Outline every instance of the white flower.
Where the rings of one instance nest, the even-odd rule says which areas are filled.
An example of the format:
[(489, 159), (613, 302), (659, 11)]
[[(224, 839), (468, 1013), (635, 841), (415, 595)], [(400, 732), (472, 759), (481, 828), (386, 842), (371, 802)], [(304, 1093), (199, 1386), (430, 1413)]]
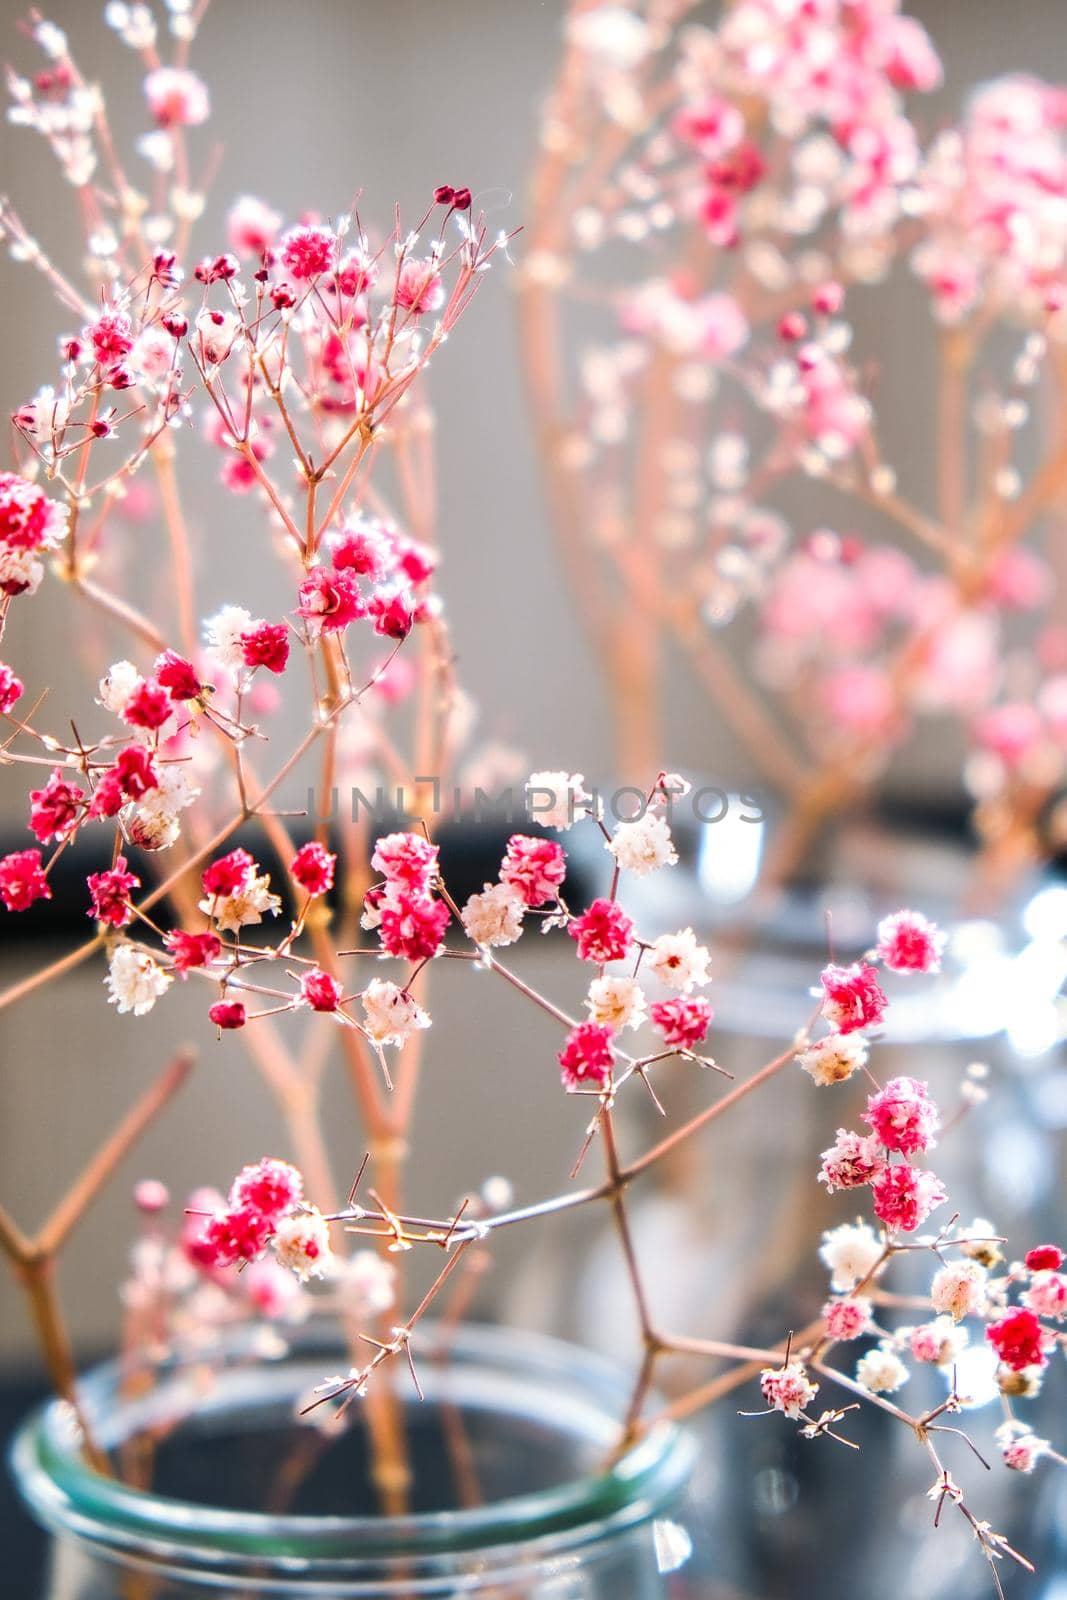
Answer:
[(710, 981), (708, 966), (710, 958), (707, 948), (698, 944), (690, 927), (673, 934), (662, 935), (653, 942), (645, 964), (646, 968), (668, 987), (687, 993), (695, 986), (702, 986)]
[(16, 421), (24, 431), (36, 437), (51, 435), (65, 426), (69, 417), (69, 404), (65, 397), (57, 394), (51, 385), (40, 387), (32, 400), (21, 406), (16, 414)]
[(222, 667), (234, 672), (242, 670), (244, 666), (240, 635), (253, 627), (252, 615), (242, 607), (227, 605), (203, 624), (207, 646)]
[(142, 676), (129, 660), (121, 660), (110, 667), (106, 675), (99, 683), (99, 703), (117, 715), (121, 716), (130, 698), (143, 682)]
[(277, 1225), (273, 1242), (277, 1258), (282, 1265), (291, 1268), (304, 1283), (311, 1277), (322, 1278), (331, 1275), (336, 1265), (330, 1242), (329, 1226), (317, 1208), (311, 1207), (284, 1217)]
[(653, 33), (646, 21), (624, 5), (605, 4), (576, 14), (567, 24), (567, 36), (578, 49), (599, 60), (605, 66), (624, 73), (637, 66), (650, 50)]
[(965, 1226), (960, 1223), (955, 1230), (955, 1238), (961, 1241), (958, 1246), (962, 1255), (978, 1261), (987, 1268), (995, 1265), (1003, 1258), (998, 1239), (997, 1230), (989, 1220), (983, 1217), (976, 1217), (971, 1223)]
[(392, 1263), (385, 1260), (374, 1250), (365, 1249), (356, 1252), (351, 1258), (338, 1264), (339, 1286), (354, 1315), (360, 1320), (368, 1320), (387, 1312), (395, 1303), (396, 1268)]
[(526, 785), (527, 811), (532, 821), (553, 829), (566, 830), (585, 814), (586, 804), (591, 798), (584, 787), (583, 774), (569, 774), (564, 771), (545, 770), (531, 774)]
[(132, 1013), (139, 1016), (147, 1013), (172, 982), (172, 977), (162, 969), (148, 953), (129, 943), (122, 943), (117, 946), (112, 954), (105, 982), (110, 991), (109, 1003), (116, 1005), (120, 1014)]
[(647, 811), (643, 816), (631, 822), (619, 823), (611, 840), (605, 842), (605, 846), (613, 855), (619, 867), (632, 872), (637, 876), (643, 877), (663, 866), (676, 864), (678, 857), (672, 841), (669, 826), (663, 817)]
[(887, 1394), (895, 1392), (907, 1381), (910, 1374), (905, 1364), (893, 1350), (883, 1344), (866, 1353), (858, 1362), (855, 1375), (857, 1381), (873, 1393)]
[(204, 362), (210, 365), (218, 365), (225, 361), (231, 350), (241, 325), (237, 316), (231, 312), (222, 312), (204, 309), (197, 315), (195, 326), (198, 337), (197, 346)]
[(143, 330), (136, 340), (128, 356), (129, 363), (134, 372), (148, 380), (158, 380), (166, 377), (174, 365), (176, 348), (174, 339), (161, 328), (150, 327)]
[(861, 1033), (855, 1032), (848, 1034), (833, 1033), (809, 1045), (797, 1055), (797, 1062), (812, 1078), (816, 1084), (823, 1086), (847, 1080), (855, 1070), (864, 1066), (868, 1057), (868, 1045)]
[(484, 946), (506, 946), (520, 938), (525, 905), (521, 897), (510, 884), (500, 883), (495, 885), (486, 885), (484, 891), (469, 898), (461, 913), (463, 924), (468, 934), (475, 943)]
[(44, 567), (33, 551), (0, 544), (0, 584), (6, 592), (16, 592), (33, 595), (39, 587), (44, 575)]
[(281, 899), (270, 891), (270, 878), (268, 873), (251, 878), (245, 887), (228, 896), (208, 897), (200, 902), (200, 909), (214, 917), (220, 930), (237, 931), (243, 926), (259, 924), (263, 919), (264, 914), (277, 915), (281, 907)]
[(931, 1302), (936, 1311), (949, 1314), (956, 1322), (967, 1316), (980, 1313), (985, 1304), (986, 1271), (977, 1261), (969, 1260), (946, 1264), (936, 1272), (931, 1284)]
[(871, 1227), (864, 1223), (841, 1225), (824, 1233), (819, 1253), (821, 1261), (831, 1270), (831, 1287), (838, 1292), (850, 1292), (869, 1272), (882, 1253), (881, 1243)]
[(645, 1021), (647, 1014), (647, 999), (644, 992), (635, 980), (623, 977), (605, 976), (592, 981), (585, 1003), (592, 1021), (609, 1025), (617, 1031), (627, 1026), (637, 1029)]
[(402, 1046), (414, 1031), (430, 1027), (430, 1019), (409, 994), (392, 981), (374, 978), (368, 985), (362, 996), (366, 1032), (375, 1043)]

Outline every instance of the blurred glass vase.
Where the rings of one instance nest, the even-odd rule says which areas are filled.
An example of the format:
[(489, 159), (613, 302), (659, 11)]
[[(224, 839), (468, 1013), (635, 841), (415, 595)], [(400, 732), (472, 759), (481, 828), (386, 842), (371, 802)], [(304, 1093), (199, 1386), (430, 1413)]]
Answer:
[[(190, 1600), (196, 1596), (365, 1597), (477, 1595), (512, 1600), (654, 1600), (667, 1594), (665, 1573), (685, 1562), (689, 1538), (666, 1514), (684, 1493), (692, 1458), (691, 1439), (674, 1426), (658, 1427), (613, 1465), (606, 1467), (626, 1402), (626, 1382), (614, 1368), (570, 1346), (501, 1329), (466, 1327), (450, 1335), (447, 1359), (433, 1360), (433, 1328), (419, 1330), (421, 1401), (405, 1368), (393, 1376), (411, 1473), (410, 1508), (404, 1516), (379, 1516), (367, 1469), (367, 1436), (356, 1402), (342, 1427), (318, 1410), (302, 1421), (299, 1414), (326, 1373), (348, 1364), (338, 1330), (306, 1324), (281, 1348), (247, 1330), (216, 1352), (173, 1358), (134, 1374), (114, 1363), (92, 1371), (80, 1388), (85, 1417), (117, 1473), (110, 1479), (92, 1470), (80, 1453), (78, 1429), (67, 1406), (51, 1401), (26, 1422), (12, 1449), (16, 1481), (33, 1514), (54, 1534), (47, 1600)], [(151, 1488), (132, 1487), (119, 1473), (141, 1478), (151, 1462)]]

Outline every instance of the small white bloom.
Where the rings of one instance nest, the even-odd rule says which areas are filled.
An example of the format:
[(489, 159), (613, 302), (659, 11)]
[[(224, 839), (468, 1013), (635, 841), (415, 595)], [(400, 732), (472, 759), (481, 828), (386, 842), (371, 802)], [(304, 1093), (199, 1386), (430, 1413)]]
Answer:
[(887, 1394), (895, 1392), (907, 1381), (910, 1375), (907, 1366), (892, 1349), (883, 1344), (866, 1353), (858, 1362), (855, 1375), (858, 1382), (873, 1393)]
[(244, 664), (241, 643), (241, 634), (249, 631), (253, 626), (252, 615), (245, 609), (238, 606), (227, 605), (204, 623), (204, 632), (208, 648), (222, 666), (233, 672), (242, 671)]
[(849, 1293), (869, 1272), (882, 1253), (881, 1242), (867, 1223), (841, 1225), (824, 1233), (819, 1253), (821, 1261), (831, 1270), (831, 1286), (835, 1291)]
[(291, 1268), (304, 1283), (310, 1278), (323, 1278), (332, 1274), (336, 1265), (330, 1242), (329, 1226), (317, 1208), (312, 1207), (285, 1217), (278, 1223), (273, 1242), (277, 1258), (282, 1265)]
[(868, 1045), (862, 1034), (855, 1032), (848, 1034), (833, 1033), (809, 1045), (797, 1055), (797, 1062), (812, 1078), (816, 1084), (823, 1086), (847, 1080), (858, 1069), (864, 1066), (868, 1058)]
[(0, 585), (8, 592), (16, 592), (32, 595), (37, 591), (44, 576), (44, 567), (33, 551), (0, 544)]
[(567, 24), (567, 37), (579, 49), (615, 71), (626, 72), (639, 65), (651, 48), (652, 32), (647, 22), (624, 5), (605, 4), (576, 14)]
[(109, 1003), (116, 1005), (120, 1014), (144, 1015), (152, 1009), (156, 1001), (170, 986), (173, 978), (162, 969), (148, 953), (129, 943), (120, 943), (112, 954), (105, 982), (110, 991)]
[(430, 1018), (416, 1003), (411, 995), (389, 980), (373, 979), (362, 994), (362, 1002), (365, 1018), (364, 1029), (376, 1043), (402, 1046), (414, 1031), (430, 1027)]
[(375, 1250), (365, 1249), (356, 1252), (352, 1257), (338, 1264), (339, 1285), (342, 1296), (358, 1319), (368, 1320), (389, 1311), (395, 1303), (396, 1269), (392, 1262), (385, 1261)]
[(707, 948), (698, 944), (690, 927), (673, 934), (664, 934), (654, 941), (645, 963), (646, 968), (668, 987), (687, 993), (695, 986), (702, 986), (710, 981), (708, 966), (710, 958)]
[(277, 915), (281, 907), (281, 899), (270, 891), (270, 878), (268, 873), (251, 878), (246, 886), (231, 895), (215, 897), (209, 896), (200, 902), (200, 909), (214, 917), (219, 928), (225, 931), (237, 931), (243, 926), (260, 924), (265, 914)]
[(641, 1026), (647, 1015), (647, 997), (636, 980), (623, 977), (604, 976), (591, 983), (585, 1003), (592, 1021), (609, 1025), (618, 1031), (627, 1025), (635, 1029)]
[(16, 420), (22, 429), (35, 437), (50, 437), (65, 426), (69, 417), (69, 403), (63, 395), (58, 395), (52, 386), (46, 385), (39, 389), (31, 401), (20, 407), (16, 414)]
[(619, 867), (632, 872), (639, 877), (643, 877), (663, 866), (677, 864), (678, 857), (672, 841), (670, 830), (665, 818), (647, 810), (643, 816), (631, 822), (619, 822), (611, 840), (605, 842), (605, 846), (613, 855)]
[(546, 770), (532, 773), (526, 783), (527, 811), (532, 821), (553, 829), (566, 830), (584, 815), (591, 797), (584, 788), (583, 774), (569, 774), (564, 771)]
[(171, 372), (175, 357), (175, 340), (161, 328), (150, 327), (143, 330), (136, 340), (128, 358), (130, 366), (136, 374), (143, 378), (154, 381), (164, 378)]
[(229, 355), (241, 325), (236, 313), (203, 310), (196, 318), (197, 347), (204, 362), (210, 365), (222, 364)]
[(121, 715), (131, 697), (144, 681), (134, 664), (127, 660), (121, 660), (110, 667), (106, 675), (99, 683), (99, 703), (117, 715)]
[(470, 938), (481, 946), (504, 946), (515, 942), (521, 935), (525, 905), (520, 895), (510, 884), (500, 883), (495, 885), (486, 885), (484, 891), (469, 898), (461, 913), (463, 924)]
[(931, 1301), (936, 1312), (949, 1314), (956, 1322), (969, 1315), (979, 1314), (984, 1308), (987, 1272), (976, 1260), (947, 1263), (936, 1272), (931, 1284)]

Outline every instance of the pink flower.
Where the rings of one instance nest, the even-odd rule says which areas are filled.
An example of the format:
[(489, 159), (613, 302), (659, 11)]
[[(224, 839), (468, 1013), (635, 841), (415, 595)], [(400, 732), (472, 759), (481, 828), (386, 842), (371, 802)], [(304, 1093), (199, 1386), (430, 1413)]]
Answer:
[(1038, 1438), (1029, 1432), (1006, 1441), (1002, 1449), (1002, 1458), (1007, 1468), (1028, 1474), (1032, 1472), (1041, 1456), (1048, 1452), (1048, 1442)]
[(1043, 1245), (1032, 1248), (1024, 1258), (1026, 1268), (1032, 1272), (1057, 1270), (1064, 1264), (1065, 1258), (1063, 1251), (1054, 1245)]
[(382, 904), (379, 935), (383, 949), (390, 955), (413, 961), (421, 961), (433, 957), (440, 948), (450, 917), (449, 909), (443, 901), (424, 896), (399, 891), (395, 899), (390, 899)]
[(51, 891), (43, 870), (40, 850), (27, 850), (10, 854), (0, 860), (0, 897), (8, 911), (24, 911), (38, 899), (51, 899)]
[(338, 1008), (343, 992), (342, 986), (328, 973), (316, 968), (303, 974), (300, 979), (301, 999), (314, 1010), (321, 1012), (335, 1012)]
[(164, 1210), (170, 1202), (170, 1193), (161, 1181), (156, 1179), (145, 1179), (139, 1181), (134, 1188), (133, 1195), (134, 1203), (138, 1211), (147, 1216), (155, 1215)]
[(33, 552), (56, 542), (65, 520), (62, 508), (43, 494), (37, 486), (14, 472), (0, 472), (0, 544), (17, 551)]
[(328, 228), (320, 226), (299, 226), (287, 231), (281, 242), (281, 258), (286, 271), (297, 281), (313, 279), (328, 271), (334, 262), (336, 242), (333, 232)]
[(862, 1118), (875, 1132), (886, 1149), (910, 1155), (927, 1150), (934, 1142), (934, 1136), (939, 1125), (938, 1107), (929, 1097), (926, 1085), (910, 1078), (902, 1077), (890, 1081), (880, 1092), (868, 1098), (868, 1108)]
[(290, 865), (290, 872), (295, 881), (301, 885), (309, 895), (316, 897), (324, 895), (333, 885), (337, 857), (316, 841), (310, 841), (298, 850)]
[(202, 884), (205, 895), (212, 897), (225, 897), (235, 894), (246, 886), (255, 870), (255, 862), (248, 852), (241, 848), (237, 848), (209, 865), (202, 874)]
[(230, 1190), (228, 1204), (233, 1209), (251, 1209), (272, 1223), (302, 1201), (303, 1195), (303, 1178), (298, 1169), (281, 1159), (264, 1157), (257, 1163), (244, 1167), (234, 1180)]
[(1034, 1274), (1030, 1286), (1021, 1296), (1023, 1304), (1038, 1315), (1062, 1321), (1067, 1314), (1067, 1278), (1055, 1271), (1043, 1271)]
[(769, 1406), (796, 1420), (811, 1402), (819, 1387), (808, 1379), (804, 1367), (798, 1362), (791, 1362), (778, 1369), (763, 1369), (760, 1381), (762, 1395)]
[(159, 776), (151, 752), (142, 745), (131, 745), (119, 751), (113, 771), (124, 795), (131, 800), (140, 800), (159, 786)]
[(163, 944), (172, 955), (174, 969), (184, 975), (190, 970), (206, 966), (218, 956), (222, 947), (218, 936), (211, 931), (192, 933), (173, 929), (164, 936)]
[(420, 834), (398, 831), (377, 839), (370, 865), (392, 884), (400, 884), (414, 892), (427, 894), (437, 874), (438, 866), (438, 848)]
[(445, 290), (443, 281), (433, 264), (409, 259), (404, 262), (399, 271), (394, 291), (394, 300), (398, 306), (419, 315), (438, 310), (444, 304)]
[(536, 907), (558, 898), (558, 890), (566, 875), (566, 858), (562, 847), (554, 841), (516, 834), (509, 839), (500, 871), (501, 880), (515, 888), (527, 906)]
[(821, 1308), (827, 1335), (835, 1341), (848, 1342), (862, 1336), (870, 1330), (872, 1322), (872, 1309), (870, 1301), (862, 1297), (846, 1296), (829, 1301)]
[(75, 827), (86, 798), (83, 791), (63, 778), (61, 769), (57, 767), (53, 771), (43, 789), (31, 791), (30, 828), (41, 843), (47, 843), (53, 836), (57, 841), (66, 838)]
[(935, 1174), (904, 1164), (887, 1167), (873, 1178), (871, 1184), (876, 1215), (889, 1230), (914, 1231), (948, 1195)]
[(243, 1003), (235, 1001), (231, 1002), (221, 1001), (212, 1005), (209, 1009), (208, 1016), (212, 1023), (222, 1030), (235, 1030), (245, 1026), (247, 1019), (246, 1009)]
[(1043, 723), (1039, 712), (1033, 704), (1025, 701), (1000, 705), (980, 714), (975, 721), (973, 731), (975, 742), (980, 748), (996, 755), (1010, 769), (1018, 767), (1040, 745), (1043, 735)]
[(276, 1259), (266, 1258), (252, 1263), (242, 1274), (242, 1286), (249, 1301), (261, 1315), (270, 1320), (277, 1320), (285, 1317), (292, 1312), (301, 1292), (296, 1279)]
[(95, 322), (85, 329), (86, 336), (91, 340), (96, 361), (108, 368), (118, 362), (132, 350), (134, 343), (130, 318), (126, 314), (118, 312), (105, 312)]
[(821, 1007), (823, 1016), (843, 1034), (881, 1023), (888, 1001), (878, 982), (875, 968), (862, 962), (846, 967), (828, 965), (820, 975), (825, 997)]
[(584, 913), (568, 924), (568, 934), (578, 942), (578, 958), (600, 964), (625, 958), (631, 947), (633, 923), (616, 902), (598, 897)]
[(227, 221), (227, 232), (230, 245), (240, 255), (260, 257), (273, 246), (281, 224), (280, 216), (260, 200), (251, 196), (244, 196), (236, 202), (230, 211)]
[(610, 1026), (589, 1021), (578, 1024), (572, 1029), (557, 1057), (561, 1068), (561, 1078), (566, 1090), (571, 1091), (593, 1087), (603, 1089), (611, 1080), (613, 1057), (611, 1042), (615, 1032)]
[(207, 90), (202, 80), (190, 70), (161, 66), (148, 73), (143, 85), (150, 112), (161, 126), (195, 126), (204, 123), (210, 115), (210, 104)]
[(180, 702), (195, 700), (201, 696), (201, 685), (193, 665), (174, 651), (169, 649), (157, 657), (154, 666), (155, 679), (169, 692), (172, 700)]
[(885, 1170), (886, 1162), (881, 1146), (874, 1135), (865, 1135), (838, 1128), (835, 1144), (823, 1152), (819, 1180), (827, 1185), (828, 1192), (859, 1187), (868, 1183)]
[(1047, 1363), (1046, 1347), (1052, 1341), (1031, 1309), (1016, 1308), (986, 1328), (986, 1338), (995, 1350), (1000, 1362), (1013, 1371), (1022, 1371), (1031, 1367), (1044, 1367)]
[(24, 686), (22, 682), (6, 664), (0, 663), (0, 713), (6, 714), (11, 711), (24, 692)]
[(261, 622), (253, 629), (240, 635), (241, 654), (245, 665), (250, 668), (262, 666), (276, 674), (282, 673), (287, 663), (289, 654), (289, 630), (284, 623), (275, 624)]
[(271, 1222), (259, 1211), (250, 1207), (228, 1209), (206, 1220), (195, 1243), (197, 1264), (209, 1267), (224, 1267), (240, 1262), (251, 1262), (261, 1254), (269, 1239), (272, 1229)]
[(122, 712), (122, 718), (128, 725), (154, 731), (160, 729), (172, 714), (172, 702), (169, 692), (156, 680), (142, 680), (127, 699)]
[(384, 527), (362, 519), (344, 528), (329, 541), (335, 570), (347, 571), (379, 581), (387, 576), (392, 569), (393, 555), (392, 544)]
[(140, 886), (141, 879), (127, 870), (127, 859), (119, 854), (112, 869), (88, 876), (87, 883), (92, 899), (92, 909), (86, 914), (115, 928), (126, 926), (132, 919), (133, 913), (129, 902), (130, 890)]
[(946, 938), (933, 923), (920, 913), (903, 910), (881, 920), (878, 926), (877, 954), (888, 969), (897, 972), (911, 972), (934, 973), (940, 970), (940, 957)]
[(371, 618), (375, 633), (380, 636), (400, 640), (406, 638), (414, 623), (414, 611), (410, 598), (402, 593), (395, 593), (390, 595), (373, 595), (367, 606), (367, 615)]
[(315, 567), (301, 584), (298, 593), (298, 614), (308, 620), (314, 631), (336, 632), (366, 615), (367, 608), (352, 574)]
[(653, 1004), (650, 1011), (652, 1025), (667, 1045), (673, 1048), (692, 1050), (704, 1040), (713, 1017), (713, 1011), (708, 1001), (702, 997), (678, 996)]

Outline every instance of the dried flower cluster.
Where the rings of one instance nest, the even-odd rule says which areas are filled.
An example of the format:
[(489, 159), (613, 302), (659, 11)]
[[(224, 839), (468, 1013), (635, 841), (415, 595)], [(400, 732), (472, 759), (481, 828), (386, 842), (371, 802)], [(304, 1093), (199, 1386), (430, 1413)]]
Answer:
[[(868, 795), (922, 719), (953, 719), (990, 864), (1013, 869), (1056, 844), (1064, 819), (1045, 815), (1067, 776), (1067, 643), (1050, 605), (1055, 581), (1037, 536), (1057, 507), (1067, 476), (1062, 424), (1067, 326), (1067, 171), (1062, 86), (1016, 74), (975, 89), (957, 125), (925, 134), (922, 96), (942, 83), (934, 44), (894, 0), (736, 0), (709, 26), (687, 0), (649, 8), (625, 1), (573, 7), (562, 64), (545, 111), (521, 280), (527, 369), (561, 538), (616, 701), (620, 771), (649, 770), (662, 762), (659, 691), (665, 652), (679, 649), (761, 779), (790, 804), (799, 825), (787, 874), (816, 827)], [(872, 305), (908, 272), (925, 290), (940, 358), (936, 414), (915, 423), (937, 466), (937, 506), (926, 508), (885, 453), (874, 394), (910, 392), (893, 351), (864, 343)], [(754, 622), (753, 672), (741, 671), (722, 629), (746, 612)], [(590, 332), (589, 297), (599, 297), (600, 321)]]
[[(11, 78), (15, 121), (46, 139), (79, 202), (88, 292), (52, 263), (6, 202), (0, 223), (13, 254), (45, 274), (63, 307), (58, 374), (14, 411), (17, 469), (0, 475), (0, 631), (45, 582), (64, 583), (123, 643), (92, 667), (93, 704), (59, 733), (43, 726), (42, 687), (0, 664), (4, 764), (28, 768), (27, 845), (0, 859), (0, 900), (13, 917), (50, 898), (57, 860), (76, 847), (96, 849), (84, 907), (96, 930), (78, 949), (0, 994), (6, 1007), (93, 958), (119, 1014), (198, 1010), (250, 1055), (286, 1118), (293, 1163), (266, 1157), (238, 1173), (226, 1193), (195, 1191), (175, 1224), (160, 1182), (137, 1186), (141, 1228), (123, 1298), (130, 1349), (209, 1348), (220, 1328), (251, 1316), (271, 1354), (292, 1322), (328, 1310), (375, 1352), (323, 1386), (314, 1406), (366, 1397), (384, 1509), (406, 1509), (404, 1442), (381, 1366), (402, 1354), (416, 1379), (416, 1327), (454, 1274), (456, 1316), (495, 1232), (603, 1201), (612, 1215), (644, 1350), (619, 1448), (654, 1424), (653, 1385), (662, 1362), (682, 1353), (728, 1364), (722, 1392), (750, 1381), (809, 1438), (845, 1439), (852, 1399), (878, 1406), (911, 1430), (936, 1470), (933, 1498), (957, 1505), (991, 1563), (1015, 1552), (976, 1515), (939, 1458), (943, 1418), (963, 1405), (953, 1363), (978, 1330), (996, 1358), (1003, 1462), (1019, 1472), (1061, 1457), (1012, 1408), (1037, 1391), (1067, 1314), (1064, 1254), (1047, 1244), (1006, 1265), (991, 1223), (921, 1232), (949, 1194), (928, 1160), (946, 1125), (925, 1081), (874, 1077), (877, 1037), (897, 982), (937, 973), (944, 936), (918, 911), (886, 917), (861, 960), (824, 967), (814, 1016), (788, 1049), (634, 1158), (621, 1154), (614, 1118), (620, 1095), (645, 1091), (660, 1113), (668, 1068), (732, 1075), (709, 1056), (711, 954), (692, 926), (646, 934), (630, 912), (632, 885), (678, 865), (670, 808), (688, 781), (661, 771), (633, 814), (612, 823), (578, 774), (541, 770), (528, 777), (531, 823), (508, 838), (494, 878), (459, 905), (444, 882), (422, 775), (514, 769), (512, 753), (491, 746), (457, 768), (472, 713), (456, 687), (436, 573), (425, 373), (507, 239), (489, 240), (467, 189), (438, 185), (416, 227), (376, 234), (356, 216), (283, 218), (257, 197), (234, 205), (226, 238), (197, 258), (189, 237), (204, 203), (188, 136), (210, 117), (210, 94), (188, 61), (202, 7), (168, 0), (171, 58), (148, 5), (109, 3), (107, 20), (143, 67), (148, 182), (136, 188), (120, 162), (99, 91), (85, 81), (61, 31), (35, 15), (29, 28), (46, 61), (33, 79)], [(658, 278), (619, 300), (626, 338), (589, 367), (592, 427), (569, 470), (614, 467), (627, 439), (632, 379), (651, 382), (666, 426), (650, 467), (652, 510), (667, 474), (671, 518), (651, 518), (630, 578), (649, 595), (662, 594), (659, 563), (684, 565), (699, 487), (682, 436), (727, 371), (777, 424), (766, 461), (750, 474), (741, 447), (720, 438), (714, 452), (713, 591), (731, 572), (811, 706), (835, 704), (824, 746), (850, 783), (884, 750), (920, 683), (969, 683), (1009, 595), (1033, 595), (1043, 576), (1014, 548), (1023, 528), (997, 475), (1005, 522), (959, 563), (961, 531), (920, 524), (951, 570), (924, 576), (901, 555), (819, 535), (792, 550), (752, 488), (794, 467), (875, 497), (912, 525), (877, 453), (870, 406), (848, 361), (842, 282), (876, 278), (899, 251), (904, 221), (923, 223), (912, 260), (954, 329), (982, 309), (1012, 304), (1045, 336), (1060, 336), (1058, 235), (1013, 134), (1027, 104), (1033, 161), (1059, 158), (1055, 108), (1033, 85), (1001, 88), (967, 132), (922, 152), (899, 95), (937, 82), (938, 62), (923, 32), (887, 4), (738, 1), (717, 32), (684, 31), (671, 74), (645, 73), (673, 38), (622, 5), (576, 7), (567, 45), (600, 116), (630, 133), (656, 101), (645, 153), (567, 221), (580, 243), (640, 241), (694, 218), (701, 251), (734, 251), (734, 283), (704, 294), (696, 277)], [(656, 1321), (630, 1230), (630, 1184), (795, 1061), (820, 1088), (863, 1078), (871, 1092), (823, 1158), (816, 1180), (870, 1206), (871, 1221), (843, 1222), (822, 1241), (831, 1294), (817, 1321), (764, 1350), (669, 1333)], [(599, 1183), (513, 1209), (508, 1182), (494, 1179), (437, 1221), (405, 1213), (403, 1171), (435, 963), (448, 959), (496, 977), (559, 1029), (553, 1072), (583, 1112), (575, 1174), (595, 1148), (604, 1160)], [(205, 605), (175, 464), (179, 446), (197, 429), (217, 452), (221, 493), (252, 497), (262, 513), (253, 561), (275, 561), (289, 601), (270, 617), (234, 598)], [(34, 1239), (0, 1209), (0, 1240), (31, 1296), (58, 1389), (79, 1407), (50, 1266), (86, 1207), (188, 1073), (184, 1054), (134, 1106)], [(313, 756), (325, 795), (340, 775), (388, 774), (402, 814), (390, 831), (274, 810), (279, 788)], [(344, 1203), (317, 1116), (319, 1081), (335, 1041), (351, 1084), (368, 1155)], [(167, 614), (152, 618), (135, 603), (122, 521), (142, 487), (142, 536), (158, 535), (170, 579)], [(499, 957), (536, 924), (572, 961), (573, 1003), (544, 996)], [(576, 825), (600, 835), (606, 885), (588, 904), (569, 904), (565, 834)], [(885, 1277), (899, 1255), (933, 1257), (922, 1322), (900, 1328)], [(944, 1403), (913, 1416), (891, 1399), (917, 1362), (952, 1374)], [(438, 1249), (445, 1263), (412, 1309), (399, 1266), (417, 1246)], [(982, 715), (1001, 718), (998, 773), (1021, 771), (1009, 709), (984, 699)], [(1008, 250), (990, 241), (987, 205), (1024, 215)], [(540, 242), (523, 270), (543, 290), (562, 260)], [(299, 704), (305, 731), (275, 760), (271, 732)], [(801, 271), (777, 248), (829, 231)], [(1045, 347), (1029, 332), (1017, 383), (1031, 385)], [(774, 324), (772, 357), (750, 354), (759, 321)], [(850, 1404), (814, 1415), (821, 1386), (840, 1388)], [(833, 1349), (867, 1341), (852, 1370), (830, 1361)], [(877, 654), (888, 638), (905, 651), (907, 674)], [(685, 1416), (697, 1390), (666, 1407)]]

